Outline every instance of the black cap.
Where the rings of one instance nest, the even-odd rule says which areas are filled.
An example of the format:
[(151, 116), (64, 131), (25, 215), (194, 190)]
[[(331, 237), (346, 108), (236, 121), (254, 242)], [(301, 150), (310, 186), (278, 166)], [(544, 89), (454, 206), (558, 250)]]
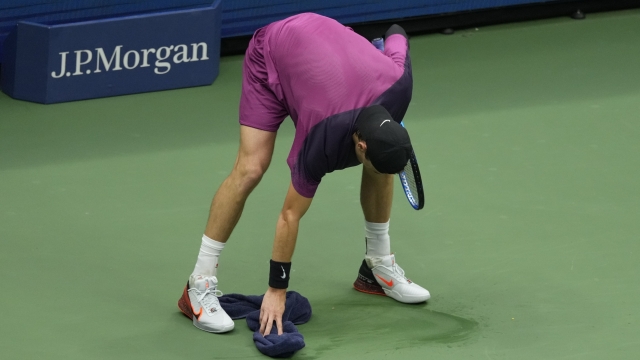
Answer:
[(366, 154), (370, 161), (377, 171), (389, 174), (394, 174), (403, 170), (411, 156), (412, 150), (411, 142), (408, 133), (404, 127), (394, 120), (385, 108), (380, 105), (373, 105), (363, 109), (356, 120), (356, 129), (359, 133), (361, 138), (366, 142), (367, 146)]

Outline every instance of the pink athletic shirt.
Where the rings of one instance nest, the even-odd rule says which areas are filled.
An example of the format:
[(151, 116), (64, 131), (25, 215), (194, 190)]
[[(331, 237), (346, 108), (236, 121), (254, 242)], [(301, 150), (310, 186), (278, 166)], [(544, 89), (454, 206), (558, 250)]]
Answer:
[(276, 131), (286, 116), (290, 116), (296, 128), (295, 138), (287, 162), (291, 170), (292, 184), (299, 194), (309, 198), (313, 197), (323, 176), (332, 171), (358, 165), (352, 138), (356, 120), (362, 108), (375, 104), (383, 105), (398, 123), (403, 119), (411, 99), (412, 89), (411, 67), (407, 40), (402, 34), (393, 34), (386, 39), (384, 52), (377, 50), (368, 40), (334, 20), (317, 14), (304, 13), (271, 24), (256, 31), (245, 55), (242, 92), (240, 103), (239, 121), (243, 125), (267, 131)]

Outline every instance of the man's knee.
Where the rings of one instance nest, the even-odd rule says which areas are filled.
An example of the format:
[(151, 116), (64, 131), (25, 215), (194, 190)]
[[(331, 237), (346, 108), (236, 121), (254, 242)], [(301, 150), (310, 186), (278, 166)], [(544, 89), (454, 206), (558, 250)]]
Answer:
[(235, 174), (237, 182), (243, 191), (250, 191), (257, 186), (268, 167), (268, 162), (267, 164), (263, 164), (259, 162), (239, 162), (234, 169)]
[(240, 186), (240, 190), (247, 193), (251, 192), (260, 181), (269, 166), (275, 142), (276, 133), (260, 130), (245, 126), (241, 126), (241, 132), (240, 147), (237, 160), (232, 173), (233, 180)]

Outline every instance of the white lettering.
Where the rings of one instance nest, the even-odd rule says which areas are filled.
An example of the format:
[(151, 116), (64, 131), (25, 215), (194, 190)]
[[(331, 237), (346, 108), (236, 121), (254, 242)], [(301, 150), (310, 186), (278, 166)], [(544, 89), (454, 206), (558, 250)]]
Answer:
[(120, 51), (123, 45), (120, 45), (115, 48), (113, 53), (111, 57), (107, 63), (105, 52), (102, 48), (95, 48), (98, 55), (98, 59), (96, 68), (95, 73), (101, 72), (100, 67), (100, 59), (106, 71), (109, 71), (112, 63), (115, 58), (115, 65), (112, 71), (123, 70), (120, 66)]
[[(132, 50), (125, 53), (123, 60), (124, 67), (130, 70), (136, 68), (138, 65), (140, 61), (140, 56), (138, 52), (134, 50)], [(135, 61), (134, 65), (131, 66), (129, 63), (129, 58), (131, 54), (134, 54)]]
[[(189, 45), (184, 44), (164, 46), (157, 49), (153, 48), (136, 50), (128, 50), (122, 57), (123, 49), (123, 45), (119, 45), (115, 47), (110, 55), (106, 54), (104, 48), (95, 48), (95, 57), (91, 50), (75, 50), (75, 72), (72, 73), (67, 70), (67, 56), (70, 52), (59, 52), (61, 63), (59, 73), (51, 72), (51, 76), (56, 79), (62, 78), (64, 76), (91, 74), (93, 70), (83, 69), (85, 65), (89, 64), (95, 59), (96, 65), (94, 73), (100, 73), (103, 71), (116, 71), (124, 69), (132, 70), (138, 67), (149, 67), (151, 63), (155, 60), (155, 66), (154, 73), (161, 75), (166, 74), (172, 70), (172, 63), (177, 64), (203, 60), (209, 60), (207, 43), (203, 42), (190, 44), (192, 53), (189, 53)], [(155, 54), (154, 60), (151, 54)]]
[(152, 48), (150, 49), (144, 49), (140, 50), (143, 52), (143, 64), (139, 67), (148, 67), (150, 66), (148, 62), (148, 54), (151, 53), (155, 53), (156, 51), (156, 49)]
[[(157, 56), (157, 60), (155, 64), (156, 68), (154, 71), (157, 74), (165, 74), (169, 72), (171, 68), (171, 64), (167, 62), (163, 62), (163, 60), (167, 59), (171, 54), (170, 55), (171, 50), (175, 47), (172, 45), (169, 47), (162, 47), (158, 49), (156, 54)], [(158, 67), (166, 68), (166, 71), (159, 71)], [(162, 53), (164, 49), (165, 54), (163, 55)]]
[[(189, 62), (188, 49), (186, 45), (180, 44), (182, 45), (177, 45), (175, 48), (176, 53), (173, 58), (173, 62), (176, 63)], [(178, 48), (183, 49), (179, 52), (178, 53)]]
[[(83, 73), (81, 70), (82, 65), (86, 65), (87, 64), (91, 61), (93, 56), (91, 51), (87, 50), (77, 50), (76, 52), (75, 50), (76, 56), (76, 70), (72, 75), (76, 76), (77, 75), (82, 75)], [(87, 54), (87, 60), (83, 62), (82, 60), (82, 56), (83, 52)]]
[(59, 74), (57, 75), (56, 76), (55, 71), (51, 73), (51, 75), (52, 77), (57, 79), (60, 78), (65, 75), (66, 69), (66, 57), (69, 52), (62, 52), (58, 54), (62, 55), (61, 56), (61, 70)]
[[(208, 49), (207, 44), (203, 42), (197, 44), (195, 43), (191, 44), (192, 46), (193, 55), (191, 59), (191, 61), (205, 60), (209, 59), (207, 55)], [(202, 48), (202, 58), (198, 59), (198, 48)]]

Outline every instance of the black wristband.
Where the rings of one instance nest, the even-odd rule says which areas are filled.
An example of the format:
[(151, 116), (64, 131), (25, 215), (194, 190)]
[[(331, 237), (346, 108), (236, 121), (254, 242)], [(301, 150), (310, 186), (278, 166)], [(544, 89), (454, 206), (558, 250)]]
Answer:
[(290, 277), (291, 262), (287, 263), (270, 260), (269, 286), (273, 288), (280, 289), (287, 289)]

